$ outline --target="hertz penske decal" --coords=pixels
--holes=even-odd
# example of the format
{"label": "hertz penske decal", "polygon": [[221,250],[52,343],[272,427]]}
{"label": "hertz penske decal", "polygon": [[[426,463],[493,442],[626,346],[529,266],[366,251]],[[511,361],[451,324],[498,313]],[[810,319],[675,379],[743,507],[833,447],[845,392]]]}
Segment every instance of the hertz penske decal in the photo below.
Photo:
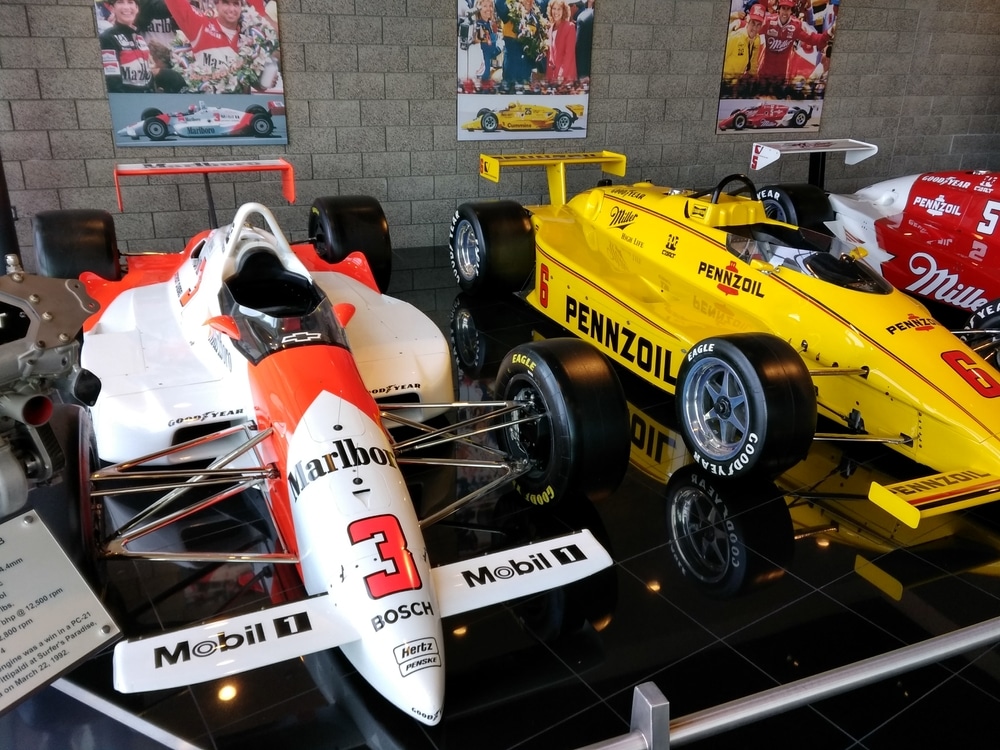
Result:
{"label": "hertz penske decal", "polygon": [[372,464],[397,468],[394,456],[391,451],[376,447],[365,448],[357,446],[353,439],[332,441],[335,449],[319,457],[297,463],[289,473],[288,482],[293,500],[296,500],[303,490],[314,481],[335,471]]}
{"label": "hertz penske decal", "polygon": [[640,370],[670,384],[675,384],[676,379],[670,375],[671,352],[663,347],[638,334],[626,325],[567,295],[564,319],[568,328],[574,329],[587,336],[601,346],[630,363],[634,364]]}
{"label": "hertz penske decal", "polygon": [[736,263],[734,259],[724,268],[707,263],[703,261],[699,263],[697,273],[717,283],[717,287],[727,296],[735,296],[743,292],[759,298],[764,298],[761,281],[746,276],[738,272]]}

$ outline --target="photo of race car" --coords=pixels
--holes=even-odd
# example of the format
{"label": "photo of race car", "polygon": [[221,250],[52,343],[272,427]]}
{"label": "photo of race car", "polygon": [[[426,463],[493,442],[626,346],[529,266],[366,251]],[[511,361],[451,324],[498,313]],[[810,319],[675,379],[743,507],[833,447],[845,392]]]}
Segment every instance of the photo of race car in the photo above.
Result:
{"label": "photo of race car", "polygon": [[[933,318],[924,305],[894,288],[864,260],[865,250],[832,237],[768,219],[756,187],[745,175],[730,175],[708,190],[675,189],[646,182],[628,185],[600,184],[567,200],[565,170],[575,164],[596,164],[610,174],[625,176],[625,156],[609,153],[480,155],[480,175],[497,182],[504,168],[546,168],[550,204],[525,206],[513,201],[463,203],[454,214],[450,234],[451,262],[460,287],[468,293],[516,291],[535,308],[646,381],[674,395],[680,431],[697,464],[722,478],[780,472],[802,459],[814,438],[877,441],[928,468],[929,476],[884,487],[872,482],[869,498],[912,527],[925,517],[997,499],[1000,488],[1000,382],[986,360]],[[838,431],[816,435],[817,414],[839,425]]]}
{"label": "photo of race car", "polygon": [[813,114],[813,107],[792,105],[768,102],[734,110],[729,116],[719,121],[718,130],[742,130],[746,128],[805,128]]}
{"label": "photo of race car", "polygon": [[[443,618],[565,585],[609,567],[611,558],[589,530],[579,529],[466,559],[434,561],[423,536],[435,524],[494,488],[510,486],[524,507],[610,496],[628,467],[628,418],[623,391],[610,363],[592,347],[572,338],[520,345],[498,369],[494,398],[465,419],[456,403],[450,346],[438,326],[413,306],[385,294],[391,272],[391,247],[385,215],[374,198],[318,197],[309,210],[308,241],[290,244],[270,209],[255,202],[239,207],[231,224],[195,235],[182,253],[119,255],[109,214],[99,211],[43,212],[35,216],[36,255],[47,276],[80,279],[93,313],[83,325],[80,371],[89,373],[92,431],[81,432],[79,450],[94,466],[81,468],[83,522],[91,556],[102,561],[155,561],[174,564],[237,563],[279,568],[268,606],[130,636],[114,648],[114,685],[122,693],[183,687],[337,647],[371,686],[408,716],[432,726],[441,720],[444,703]],[[179,526],[237,497],[264,510],[276,547],[264,550],[230,547],[214,534],[192,546]],[[490,482],[443,505],[431,496],[420,514],[400,467],[467,464],[490,474]],[[531,576],[496,574],[513,560],[539,561]],[[585,413],[569,407],[578,401],[596,404]],[[445,446],[467,457],[452,459]]]}
{"label": "photo of race car", "polygon": [[489,133],[500,131],[539,131],[550,130],[558,132],[568,132],[574,123],[584,115],[585,107],[579,104],[570,104],[563,108],[556,108],[512,101],[507,107],[497,110],[481,108],[474,119],[462,125],[463,129],[470,131],[480,130]]}
{"label": "photo of race car", "polygon": [[954,170],[910,175],[879,182],[851,194],[834,194],[812,184],[779,184],[762,186],[758,194],[770,218],[833,234],[868,251],[867,259],[893,286],[959,313],[962,324],[971,317],[975,328],[1000,328],[1000,272],[990,258],[1000,251],[997,228],[1000,217],[1000,172]]}
{"label": "photo of race car", "polygon": [[192,103],[185,112],[165,113],[155,108],[149,108],[143,111],[138,121],[118,130],[118,135],[137,140],[144,136],[154,141],[163,141],[173,136],[181,138],[200,138],[250,136],[264,139],[271,136],[275,128],[274,117],[285,115],[284,101],[270,101],[266,107],[259,104],[250,105],[244,111],[207,105],[203,100],[196,105]]}

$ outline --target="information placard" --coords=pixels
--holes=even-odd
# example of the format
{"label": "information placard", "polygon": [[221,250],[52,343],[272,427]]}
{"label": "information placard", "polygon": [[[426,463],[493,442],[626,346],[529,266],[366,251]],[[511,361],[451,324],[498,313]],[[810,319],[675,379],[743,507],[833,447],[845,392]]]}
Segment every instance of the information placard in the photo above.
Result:
{"label": "information placard", "polygon": [[81,575],[36,513],[28,512],[0,524],[0,714],[33,692],[56,679],[93,652],[114,642],[120,631]]}

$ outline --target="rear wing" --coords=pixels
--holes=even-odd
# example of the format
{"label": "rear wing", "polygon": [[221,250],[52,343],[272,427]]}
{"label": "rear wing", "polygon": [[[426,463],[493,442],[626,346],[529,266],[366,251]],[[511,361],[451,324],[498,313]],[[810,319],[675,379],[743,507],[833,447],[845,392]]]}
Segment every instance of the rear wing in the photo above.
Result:
{"label": "rear wing", "polygon": [[623,177],[626,170],[626,155],[605,151],[597,152],[540,154],[480,155],[480,176],[494,182],[499,182],[502,167],[533,167],[544,166],[546,170],[550,203],[554,206],[564,205],[566,201],[566,165],[591,164],[599,164],[604,172]]}
{"label": "rear wing", "polygon": [[151,162],[132,164],[116,164],[114,168],[114,180],[119,210],[124,211],[120,183],[121,178],[126,177],[163,175],[202,174],[204,178],[210,227],[215,229],[218,225],[208,175],[214,173],[227,173],[273,171],[281,172],[283,194],[290,204],[295,202],[295,186],[293,165],[285,160],[280,158],[272,160],[216,161],[161,163]]}
{"label": "rear wing", "polygon": [[972,470],[942,473],[887,485],[872,483],[869,492],[870,500],[910,527],[917,528],[921,519],[1000,500],[1000,477]]}

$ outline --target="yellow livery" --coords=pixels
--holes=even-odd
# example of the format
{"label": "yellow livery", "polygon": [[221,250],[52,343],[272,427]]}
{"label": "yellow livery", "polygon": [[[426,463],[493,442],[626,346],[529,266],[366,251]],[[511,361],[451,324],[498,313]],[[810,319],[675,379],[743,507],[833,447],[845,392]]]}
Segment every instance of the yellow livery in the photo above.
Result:
{"label": "yellow livery", "polygon": [[[644,182],[616,186],[609,179],[566,199],[567,165],[596,164],[609,173],[625,176],[625,156],[608,152],[576,154],[538,154],[480,157],[480,174],[496,182],[506,167],[545,167],[551,203],[526,207],[512,201],[479,201],[462,204],[453,218],[450,240],[452,266],[465,292],[518,291],[530,305],[641,377],[675,396],[680,432],[696,463],[717,477],[739,477],[754,472],[780,473],[804,458],[813,439],[880,441],[930,469],[924,479],[886,486],[873,484],[868,497],[914,528],[922,517],[991,501],[1000,490],[1000,381],[996,370],[932,317],[923,305],[887,284],[863,259],[866,251],[833,238],[767,219],[752,182],[743,175],[728,176],[711,191],[680,190]],[[827,416],[842,427],[837,433],[816,434],[817,415]]]}

